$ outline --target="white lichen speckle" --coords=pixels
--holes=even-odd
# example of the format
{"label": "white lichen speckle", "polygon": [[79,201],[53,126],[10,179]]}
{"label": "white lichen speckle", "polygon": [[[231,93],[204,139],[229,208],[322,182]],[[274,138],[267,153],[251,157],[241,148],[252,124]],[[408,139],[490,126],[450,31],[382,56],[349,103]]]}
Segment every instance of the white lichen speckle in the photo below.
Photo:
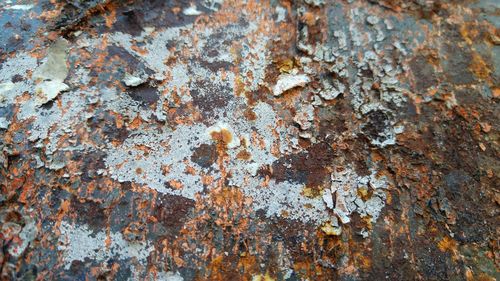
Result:
{"label": "white lichen speckle", "polygon": [[126,86],[133,87],[138,86],[146,82],[147,81],[147,77],[144,75],[135,75],[127,73],[126,73],[123,80]]}
{"label": "white lichen speckle", "polygon": [[302,87],[306,85],[306,84],[310,82],[310,78],[307,75],[303,74],[281,74],[278,78],[278,82],[277,80],[275,87],[274,85],[273,92],[274,96],[279,96],[283,94],[285,92],[296,87]]}
{"label": "white lichen speckle", "polygon": [[183,12],[184,15],[193,16],[201,15],[204,12],[199,11],[196,6],[197,5],[192,4],[187,8],[184,9]]}
{"label": "white lichen speckle", "polygon": [[31,4],[21,5],[23,4],[17,4],[15,5],[11,5],[4,7],[4,9],[11,10],[21,10],[26,11],[30,10],[35,6]]}

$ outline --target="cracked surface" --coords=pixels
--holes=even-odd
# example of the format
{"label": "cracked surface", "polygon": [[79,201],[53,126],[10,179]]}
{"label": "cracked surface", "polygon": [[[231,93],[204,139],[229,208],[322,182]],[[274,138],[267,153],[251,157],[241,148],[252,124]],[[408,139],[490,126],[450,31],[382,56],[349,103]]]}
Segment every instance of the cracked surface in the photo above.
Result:
{"label": "cracked surface", "polygon": [[498,127],[500,88],[500,6],[494,1],[386,1],[364,0],[245,1],[227,0],[173,1],[61,0],[11,1],[0,2],[0,202],[1,280],[485,280],[499,280],[498,219],[500,200],[498,185],[499,162]]}

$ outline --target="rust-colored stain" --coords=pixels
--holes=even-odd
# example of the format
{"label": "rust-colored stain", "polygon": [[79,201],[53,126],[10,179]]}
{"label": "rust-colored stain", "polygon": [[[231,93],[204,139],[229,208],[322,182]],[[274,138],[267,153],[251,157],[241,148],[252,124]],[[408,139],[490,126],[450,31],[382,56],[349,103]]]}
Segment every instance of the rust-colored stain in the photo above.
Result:
{"label": "rust-colored stain", "polygon": [[16,0],[0,2],[0,274],[0,280],[350,280],[500,280],[499,219],[500,206],[499,173],[500,23],[498,1],[280,0],[275,1],[207,0],[186,1],[142,0]]}
{"label": "rust-colored stain", "polygon": [[224,128],[221,128],[220,131],[214,131],[210,133],[211,136],[213,140],[217,142],[219,145],[226,146],[233,140],[233,136],[232,136],[231,132]]}

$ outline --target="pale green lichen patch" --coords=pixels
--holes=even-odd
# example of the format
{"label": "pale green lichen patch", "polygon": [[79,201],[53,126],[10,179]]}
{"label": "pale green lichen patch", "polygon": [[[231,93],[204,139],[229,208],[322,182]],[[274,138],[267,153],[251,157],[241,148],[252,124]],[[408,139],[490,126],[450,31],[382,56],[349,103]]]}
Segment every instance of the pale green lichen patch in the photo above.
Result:
{"label": "pale green lichen patch", "polygon": [[[126,241],[121,233],[112,232],[108,235],[105,231],[92,232],[87,225],[76,225],[69,222],[62,221],[59,230],[61,234],[58,239],[59,243],[58,250],[62,251],[64,264],[65,269],[69,269],[73,261],[85,261],[85,259],[90,259],[98,261],[106,261],[111,258],[124,259],[135,259],[139,265],[144,265],[150,253],[155,248],[146,241],[132,242]],[[107,242],[108,238],[110,242]]]}
{"label": "pale green lichen patch", "polygon": [[38,83],[35,88],[36,104],[40,106],[52,100],[58,96],[60,92],[66,91],[70,88],[64,82],[68,74],[67,57],[67,53],[69,45],[65,39],[58,39],[48,50],[48,56],[42,65],[36,69],[32,77],[39,82]]}

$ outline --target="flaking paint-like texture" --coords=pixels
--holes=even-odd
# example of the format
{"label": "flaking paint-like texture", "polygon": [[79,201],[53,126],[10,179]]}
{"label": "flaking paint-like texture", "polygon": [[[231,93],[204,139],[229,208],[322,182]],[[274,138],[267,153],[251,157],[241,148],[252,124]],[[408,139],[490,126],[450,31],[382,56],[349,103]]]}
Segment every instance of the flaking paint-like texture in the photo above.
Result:
{"label": "flaking paint-like texture", "polygon": [[265,1],[211,0],[188,1],[138,0],[12,0],[0,2],[0,243],[0,279],[10,280],[499,280],[499,152],[498,137],[500,85],[500,5],[495,1],[280,0]]}

